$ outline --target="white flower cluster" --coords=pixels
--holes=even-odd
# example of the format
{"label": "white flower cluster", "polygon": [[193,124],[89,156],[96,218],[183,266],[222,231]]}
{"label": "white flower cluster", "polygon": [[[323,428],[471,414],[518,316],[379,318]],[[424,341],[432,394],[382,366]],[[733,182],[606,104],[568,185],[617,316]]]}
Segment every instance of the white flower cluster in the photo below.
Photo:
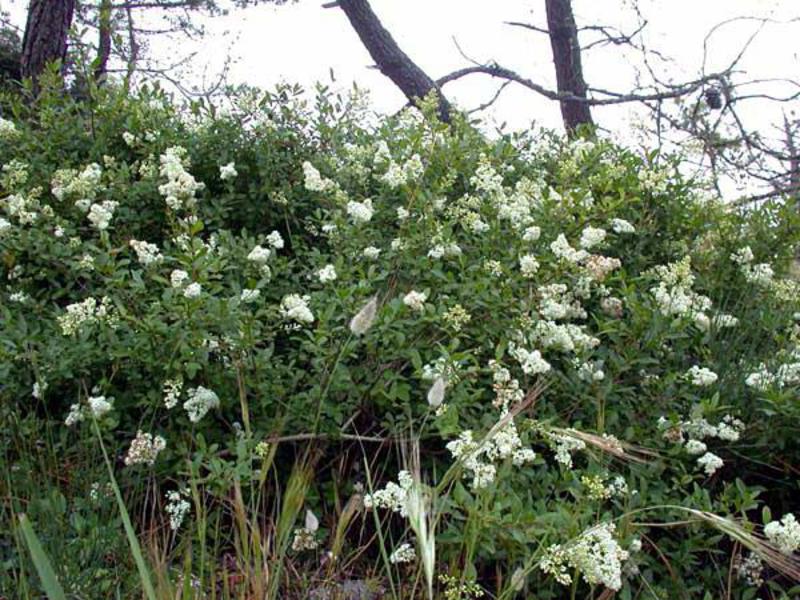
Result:
{"label": "white flower cluster", "polygon": [[165,507],[165,511],[169,517],[170,526],[171,530],[176,531],[179,529],[186,515],[189,511],[191,506],[186,497],[189,493],[185,490],[180,491],[174,490],[166,493],[165,497],[167,501],[167,505]]}
{"label": "white flower cluster", "polygon": [[479,159],[479,164],[474,174],[470,179],[470,184],[479,191],[486,193],[490,195],[503,193],[503,177],[494,169],[489,160],[485,155],[481,155]]}
{"label": "white flower cluster", "polygon": [[461,256],[462,251],[459,245],[453,242],[442,242],[434,245],[429,251],[427,255],[430,258],[436,259],[445,258],[449,258]]}
{"label": "white flower cluster", "polygon": [[12,121],[0,117],[0,141],[5,142],[11,141],[17,137],[19,133],[15,125]]}
{"label": "white flower cluster", "polygon": [[719,469],[724,466],[724,462],[720,457],[715,454],[710,452],[707,452],[697,459],[698,466],[702,467],[705,473],[710,476],[714,474]]}
{"label": "white flower cluster", "polygon": [[310,191],[325,192],[335,188],[336,186],[334,182],[327,178],[323,178],[318,170],[309,162],[305,161],[302,166],[304,177],[304,184],[306,189]]}
{"label": "white flower cluster", "polygon": [[56,171],[51,181],[51,191],[54,197],[60,201],[75,198],[75,204],[81,211],[86,212],[99,191],[102,174],[102,168],[96,163],[90,163],[79,173],[71,169],[63,169]]}
{"label": "white flower cluster", "polygon": [[145,266],[148,266],[162,262],[164,258],[157,245],[144,241],[132,240],[128,243],[135,252],[140,263]]}
{"label": "white flower cluster", "polygon": [[691,272],[691,258],[687,256],[680,261],[666,265],[662,265],[655,268],[655,273],[659,280],[659,286],[650,289],[661,313],[667,316],[678,316],[691,318],[700,329],[707,330],[710,324],[710,318],[705,314],[711,307],[712,303],[708,297],[695,293],[691,288],[694,282],[694,276]]}
{"label": "white flower cluster", "polygon": [[267,243],[274,249],[277,250],[284,249],[285,243],[279,231],[273,230],[266,238]]}
{"label": "white flower cluster", "polygon": [[261,266],[261,268],[265,273],[269,273],[269,268],[266,264],[271,256],[272,252],[270,249],[262,247],[261,245],[256,245],[249,253],[247,257],[248,260]]}
{"label": "white flower cluster", "polygon": [[374,214],[374,211],[371,199],[367,198],[360,202],[352,200],[347,202],[346,211],[353,223],[358,224],[369,222],[372,218]]}
{"label": "white flower cluster", "polygon": [[71,304],[66,307],[66,313],[58,317],[58,322],[64,335],[71,335],[75,333],[82,327],[90,324],[101,323],[114,324],[114,318],[110,301],[107,297],[103,297],[99,303],[95,298],[91,297],[81,302]]}
{"label": "white flower cluster", "polygon": [[403,299],[403,304],[415,311],[420,312],[424,310],[424,306],[427,299],[427,294],[424,292],[419,292],[412,290],[405,295]]}
{"label": "white flower cluster", "polygon": [[629,558],[629,553],[623,549],[614,538],[615,526],[611,522],[593,527],[583,532],[576,540],[565,546],[555,545],[548,548],[543,559],[539,563],[539,569],[552,576],[563,585],[569,585],[572,581],[568,568],[577,569],[589,585],[602,585],[617,592],[622,586],[622,563]]}
{"label": "white flower cluster", "polygon": [[115,211],[118,206],[118,202],[106,200],[100,203],[93,203],[90,207],[87,216],[87,218],[95,229],[102,231],[107,229],[110,224],[112,218]]}
{"label": "white flower cluster", "polygon": [[573,465],[572,453],[586,448],[586,443],[582,440],[575,436],[570,434],[570,429],[563,433],[553,432],[547,432],[545,435],[546,440],[555,454],[555,460],[568,469],[572,469]]}
{"label": "white flower cluster", "polygon": [[568,319],[585,319],[588,315],[582,307],[579,301],[575,299],[574,295],[565,284],[560,284],[556,283],[540,287],[538,290],[540,296],[539,305],[539,314],[545,319],[550,321]]}
{"label": "white flower cluster", "polygon": [[301,552],[307,550],[312,550],[318,547],[319,543],[316,538],[316,534],[319,528],[319,521],[314,513],[309,510],[306,511],[304,526],[295,530],[292,545],[292,550],[296,552]]}
{"label": "white flower cluster", "polygon": [[603,477],[599,475],[585,475],[581,477],[581,484],[586,488],[589,498],[596,500],[607,500],[613,498],[626,496],[629,492],[628,484],[623,476],[616,476],[612,478]]}
{"label": "white flower cluster", "polygon": [[164,404],[165,408],[170,409],[174,408],[179,401],[183,388],[183,379],[179,375],[177,378],[169,379],[164,382],[162,387],[164,398]]}
{"label": "white flower cluster", "polygon": [[159,193],[163,196],[168,207],[174,211],[193,208],[196,203],[196,193],[204,189],[204,184],[196,181],[194,177],[185,169],[184,161],[187,153],[183,147],[170,147],[160,157],[160,175],[168,181],[159,186]]}
{"label": "white flower cluster", "polygon": [[717,425],[713,425],[700,415],[695,415],[689,420],[673,425],[664,417],[659,418],[659,427],[666,430],[663,437],[675,442],[683,443],[684,435],[688,436],[683,449],[689,454],[695,456],[700,455],[696,462],[698,466],[702,468],[707,475],[711,476],[724,465],[724,461],[717,455],[708,451],[707,444],[700,440],[708,438],[715,438],[729,442],[735,442],[739,440],[745,427],[742,421],[726,414]]}
{"label": "white flower cluster", "polygon": [[398,473],[398,483],[388,482],[385,487],[370,494],[365,494],[363,501],[364,507],[369,510],[375,508],[383,508],[398,513],[404,517],[408,516],[406,501],[408,494],[408,490],[413,486],[413,479],[408,471],[402,470]]}
{"label": "white flower cluster", "polygon": [[745,556],[740,556],[736,564],[736,569],[738,578],[743,580],[749,585],[757,588],[762,586],[764,582],[763,576],[764,566],[760,557],[756,553],[752,552]]}
{"label": "white flower cluster", "polygon": [[124,460],[125,465],[129,466],[137,464],[147,464],[149,467],[153,465],[158,455],[166,446],[166,442],[162,436],[154,436],[150,433],[146,433],[139,430],[135,439],[132,441]]}
{"label": "white flower cluster", "polygon": [[563,233],[562,232],[550,245],[551,250],[555,256],[565,261],[572,263],[578,263],[588,258],[589,254],[584,250],[577,250],[571,246]]}
{"label": "white flower cluster", "polygon": [[240,302],[244,304],[256,302],[260,296],[261,292],[259,289],[246,289],[241,291],[240,298]]}
{"label": "white flower cluster", "polygon": [[72,404],[68,413],[65,419],[65,424],[70,427],[84,420],[87,415],[92,415],[95,419],[99,419],[110,412],[113,408],[113,398],[107,398],[104,396],[90,396],[87,400],[87,407],[78,403]]}
{"label": "white flower cluster", "polygon": [[390,161],[387,171],[378,179],[386,184],[389,188],[394,189],[411,181],[418,179],[424,171],[424,168],[419,154],[414,154],[402,165],[394,161]]}
{"label": "white flower cluster", "polygon": [[788,356],[788,362],[781,365],[774,371],[770,371],[766,364],[760,364],[757,370],[749,374],[745,381],[746,385],[763,392],[773,387],[780,389],[786,387],[800,384],[800,348],[795,348]]}
{"label": "white flower cluster", "polygon": [[714,372],[707,368],[694,365],[686,373],[684,377],[689,380],[692,385],[700,387],[707,387],[714,384],[718,379],[718,375]]}
{"label": "white flower cluster", "polygon": [[600,244],[605,240],[607,233],[604,229],[588,226],[582,231],[579,243],[580,247],[586,250],[590,249]]}
{"label": "white flower cluster", "polygon": [[584,267],[587,273],[596,281],[601,282],[613,271],[621,267],[621,262],[619,259],[600,255],[591,255],[586,259]]}
{"label": "white flower cluster", "polygon": [[615,218],[611,220],[611,227],[614,232],[620,234],[630,234],[635,233],[635,227],[628,221],[623,219]]}
{"label": "white flower cluster", "polygon": [[[5,209],[9,217],[16,218],[20,225],[31,224],[36,222],[39,217],[40,204],[37,198],[33,195],[12,194],[1,200],[5,205]],[[4,220],[7,224],[5,228],[10,227],[10,223]]]}
{"label": "white flower cluster", "polygon": [[187,390],[188,399],[184,402],[183,407],[187,412],[189,420],[193,423],[197,423],[207,414],[209,410],[219,407],[220,402],[216,393],[202,386],[198,386]]}
{"label": "white flower cluster", "polygon": [[546,373],[551,370],[551,365],[541,357],[541,353],[537,350],[529,351],[522,347],[518,346],[512,342],[509,345],[509,354],[519,362],[523,372],[527,375],[534,375]]}
{"label": "white flower cluster", "polygon": [[519,261],[520,267],[520,271],[523,277],[529,279],[534,277],[540,266],[534,255],[527,254],[520,257]]}
{"label": "white flower cluster", "polygon": [[594,348],[600,344],[600,340],[586,333],[584,327],[569,323],[560,324],[552,321],[538,321],[532,333],[533,339],[539,342],[543,348],[559,350],[563,352],[581,352]]}
{"label": "white flower cluster", "polygon": [[282,299],[280,306],[280,311],[281,315],[288,319],[293,320],[301,324],[308,324],[313,323],[315,317],[308,305],[311,297],[306,295],[302,296],[297,294],[289,294]]}
{"label": "white flower cluster", "polygon": [[602,361],[593,362],[589,361],[582,361],[576,357],[573,362],[574,366],[576,367],[578,376],[582,381],[593,382],[603,381],[605,378],[605,374],[603,370],[603,365]]}
{"label": "white flower cluster", "polygon": [[374,260],[378,258],[381,252],[379,248],[372,246],[368,246],[363,249],[362,255],[366,258],[371,259],[369,260]]}
{"label": "white flower cluster", "polygon": [[393,564],[413,562],[416,558],[415,548],[409,543],[403,543],[393,551],[388,560]]}
{"label": "white flower cluster", "polygon": [[[510,458],[514,465],[520,466],[533,461],[536,456],[534,451],[529,448],[523,448],[513,419],[509,419],[502,427],[492,429],[481,442],[475,442],[472,430],[464,430],[458,438],[449,442],[446,447],[454,458],[461,461],[465,470],[464,477],[471,477],[471,487],[476,490],[484,488],[491,484],[495,479],[497,467],[492,463]],[[507,412],[503,409],[500,416],[501,421],[506,418]]]}
{"label": "white flower cluster", "polygon": [[447,386],[458,382],[460,378],[459,372],[461,365],[456,361],[454,361],[447,356],[443,356],[430,363],[423,365],[422,370],[422,379],[432,382],[442,377]]}
{"label": "white flower cluster", "polygon": [[735,263],[739,265],[742,273],[747,281],[761,287],[771,287],[774,283],[774,271],[771,265],[767,263],[752,264],[755,258],[750,246],[745,246],[731,254],[730,258]]}
{"label": "white flower cluster", "polygon": [[494,360],[489,360],[489,367],[493,374],[493,390],[495,394],[494,407],[506,410],[511,406],[520,402],[524,399],[525,393],[517,379],[512,378],[510,371]]}
{"label": "white flower cluster", "polygon": [[326,283],[334,281],[337,279],[337,273],[333,264],[328,264],[323,267],[316,272],[317,279],[322,283]]}
{"label": "white flower cluster", "polygon": [[776,546],[783,554],[791,554],[800,548],[800,526],[792,512],[784,515],[780,521],[772,521],[764,527],[764,534],[770,542]]}
{"label": "white flower cluster", "polygon": [[228,163],[228,164],[220,166],[220,179],[224,181],[231,180],[236,178],[238,174],[235,168],[235,163],[233,162]]}

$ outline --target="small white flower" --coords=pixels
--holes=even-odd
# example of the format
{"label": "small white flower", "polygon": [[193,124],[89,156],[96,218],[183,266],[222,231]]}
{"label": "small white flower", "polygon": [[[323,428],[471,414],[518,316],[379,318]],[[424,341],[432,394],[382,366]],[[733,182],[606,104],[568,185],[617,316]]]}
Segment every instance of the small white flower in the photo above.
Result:
{"label": "small white flower", "polygon": [[533,255],[528,254],[520,257],[519,262],[522,276],[529,279],[534,277],[539,268],[539,263]]}
{"label": "small white flower", "polygon": [[271,250],[263,247],[259,245],[256,245],[247,256],[247,259],[258,264],[265,264],[269,259],[271,255]]}
{"label": "small white flower", "polygon": [[170,276],[171,286],[174,288],[182,288],[187,280],[189,279],[189,274],[183,270],[177,269],[172,271]]}
{"label": "small white flower", "polygon": [[161,254],[157,245],[143,241],[139,241],[133,239],[128,243],[135,252],[140,263],[145,266],[149,266],[161,262],[163,259],[163,255]]}
{"label": "small white flower", "polygon": [[695,365],[688,370],[685,376],[694,385],[700,387],[706,387],[711,385],[717,381],[718,375],[709,369]]}
{"label": "small white flower", "polygon": [[346,206],[346,211],[348,215],[354,223],[358,224],[367,222],[371,220],[374,214],[374,210],[370,199],[365,199],[363,202],[349,201]]}
{"label": "small white flower", "polygon": [[695,455],[704,454],[707,450],[707,446],[704,442],[693,439],[689,439],[685,445],[685,449],[688,454]]}
{"label": "small white flower", "polygon": [[184,402],[183,407],[187,412],[189,419],[193,423],[197,423],[207,414],[209,410],[219,407],[220,403],[218,396],[215,392],[202,386],[195,388],[191,388],[187,391],[188,399]]}
{"label": "small white flower", "polygon": [[611,226],[612,230],[616,233],[623,234],[630,234],[635,233],[635,227],[631,223],[626,220],[622,219],[615,218],[611,220]]}
{"label": "small white flower", "polygon": [[113,399],[108,399],[104,396],[97,396],[95,397],[89,397],[88,400],[89,407],[93,416],[98,419],[102,417],[113,409]]}
{"label": "small white flower", "polygon": [[582,232],[579,244],[582,248],[587,250],[603,242],[606,236],[606,232],[604,229],[591,227],[586,227]]}
{"label": "small white flower", "polygon": [[424,310],[424,305],[427,299],[427,294],[424,292],[419,292],[412,290],[405,295],[403,299],[404,304],[413,310],[418,311]]}
{"label": "small white flower", "polygon": [[416,558],[416,553],[414,547],[409,543],[404,543],[393,551],[388,560],[393,564],[406,563],[413,562]]}
{"label": "small white flower", "polygon": [[194,282],[185,287],[183,293],[184,297],[189,299],[193,299],[197,298],[201,295],[202,291],[202,285],[196,282]]}
{"label": "small white flower", "polygon": [[524,231],[522,237],[523,241],[530,242],[534,242],[538,240],[541,235],[541,231],[540,227],[536,226],[528,226]]}
{"label": "small white flower", "polygon": [[724,464],[722,459],[716,455],[710,452],[706,452],[704,455],[697,459],[697,464],[702,467],[707,475],[711,476]]}
{"label": "small white flower", "polygon": [[230,180],[236,178],[238,174],[235,168],[235,163],[233,162],[228,163],[228,164],[220,166],[220,179],[224,181]]}
{"label": "small white flower", "polygon": [[272,231],[267,237],[267,242],[272,248],[277,249],[283,249],[285,244],[283,239],[281,235],[278,231]]}
{"label": "small white flower", "polygon": [[246,289],[241,291],[240,300],[243,303],[251,303],[256,301],[260,296],[260,290],[256,289]]}
{"label": "small white flower", "polygon": [[369,246],[364,249],[362,253],[364,257],[373,260],[378,258],[381,252],[379,248],[373,246]]}
{"label": "small white flower", "polygon": [[792,513],[788,513],[782,517],[781,521],[772,521],[764,527],[764,535],[783,553],[789,555],[796,551],[800,546],[800,525]]}
{"label": "small white flower", "polygon": [[329,264],[318,270],[316,274],[318,279],[322,283],[327,283],[333,281],[337,279],[337,274],[334,265]]}
{"label": "small white flower", "polygon": [[297,294],[289,294],[282,299],[280,309],[281,314],[285,317],[301,324],[312,324],[315,318],[308,305],[309,296],[301,296]]}

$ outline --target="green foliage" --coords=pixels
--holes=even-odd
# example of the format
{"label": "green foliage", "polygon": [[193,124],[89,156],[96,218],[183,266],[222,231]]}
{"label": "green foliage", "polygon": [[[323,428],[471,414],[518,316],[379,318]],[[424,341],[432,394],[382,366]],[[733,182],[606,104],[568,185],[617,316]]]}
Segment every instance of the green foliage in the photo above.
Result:
{"label": "green foliage", "polygon": [[[0,275],[5,282],[0,309],[0,432],[5,438],[2,525],[24,510],[35,524],[65,590],[102,597],[140,592],[153,568],[151,596],[297,597],[377,578],[396,597],[475,597],[482,590],[503,598],[535,593],[537,598],[588,597],[613,581],[592,576],[591,539],[605,538],[621,563],[620,597],[694,598],[729,585],[734,598],[751,599],[755,588],[790,591],[791,558],[770,562],[774,549],[750,541],[749,532],[798,509],[792,465],[797,465],[798,287],[791,275],[799,228],[795,208],[777,202],[739,213],[708,197],[679,173],[679,157],[642,156],[607,142],[567,141],[540,131],[489,139],[463,118],[444,126],[433,117],[435,102],[377,121],[358,94],[343,99],[321,88],[311,105],[295,86],[269,93],[233,90],[221,108],[200,103],[178,108],[156,87],[131,97],[108,85],[81,103],[47,90],[34,105],[6,95],[7,121],[0,123]],[[0,585],[36,595],[27,559],[13,540],[0,544]],[[743,545],[769,564],[756,587],[736,574]],[[383,506],[379,490],[405,470],[394,490],[406,519]],[[711,519],[686,519],[684,508],[741,520],[745,535]],[[417,547],[410,565],[391,560],[403,541]],[[92,427],[95,419],[113,471],[105,473]],[[338,554],[319,563],[333,531]],[[304,506],[318,516],[300,526]],[[666,528],[646,525],[656,520],[684,525]],[[708,446],[694,456],[690,439]],[[134,554],[126,556],[123,525]],[[570,587],[558,582],[560,564]]]}

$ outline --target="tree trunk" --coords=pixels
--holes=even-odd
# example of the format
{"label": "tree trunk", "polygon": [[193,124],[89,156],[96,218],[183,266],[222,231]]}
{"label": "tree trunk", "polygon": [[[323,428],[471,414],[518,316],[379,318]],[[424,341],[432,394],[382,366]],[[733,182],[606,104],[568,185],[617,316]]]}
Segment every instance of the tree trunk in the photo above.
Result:
{"label": "tree trunk", "polygon": [[[580,46],[578,42],[577,29],[572,9],[571,0],[545,0],[548,28],[556,73],[557,87],[558,91],[582,98],[587,98],[587,87],[583,77]],[[560,105],[563,121],[568,134],[572,135],[581,124],[594,126],[589,105],[584,102],[573,100],[561,100]]]}
{"label": "tree trunk", "polygon": [[31,78],[36,86],[39,77],[49,62],[60,61],[63,70],[66,54],[69,29],[71,25],[76,0],[30,0],[24,37],[21,65],[22,76]]}
{"label": "tree trunk", "polygon": [[411,102],[423,97],[432,90],[437,92],[439,100],[439,116],[444,123],[450,120],[450,106],[436,83],[403,52],[372,10],[367,0],[339,0],[336,4],[343,10],[364,45],[381,72],[391,80]]}
{"label": "tree trunk", "polygon": [[104,80],[107,70],[111,49],[112,40],[111,5],[111,0],[102,0],[98,13],[98,54],[95,63],[93,74],[95,82],[100,83]]}

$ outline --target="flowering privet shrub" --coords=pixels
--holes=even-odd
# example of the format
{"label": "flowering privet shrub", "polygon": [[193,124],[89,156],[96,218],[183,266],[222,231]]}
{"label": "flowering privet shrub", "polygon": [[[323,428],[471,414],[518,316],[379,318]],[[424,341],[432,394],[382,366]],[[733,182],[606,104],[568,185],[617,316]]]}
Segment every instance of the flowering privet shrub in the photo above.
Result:
{"label": "flowering privet shrub", "polygon": [[[791,464],[796,462],[800,342],[798,286],[789,275],[798,224],[793,208],[777,204],[740,214],[697,192],[668,159],[640,156],[603,141],[566,141],[544,134],[486,138],[462,120],[448,127],[413,109],[374,125],[357,98],[343,104],[322,95],[312,110],[286,90],[274,96],[241,91],[218,113],[199,105],[180,112],[155,91],[129,99],[109,88],[89,108],[47,94],[34,109],[12,102],[11,117],[0,121],[2,328],[3,414],[56,422],[62,448],[92,442],[94,423],[117,453],[121,480],[153,479],[163,488],[162,518],[176,533],[175,544],[193,535],[192,477],[202,473],[209,496],[227,497],[232,481],[251,476],[272,445],[328,443],[318,451],[334,456],[346,445],[373,444],[384,464],[349,468],[345,482],[321,470],[310,486],[305,526],[298,526],[289,549],[301,561],[326,550],[326,517],[340,494],[354,494],[367,527],[380,523],[395,533],[387,556],[392,569],[420,569],[429,591],[440,585],[452,597],[535,589],[538,598],[561,598],[571,590],[605,587],[633,597],[643,588],[662,598],[718,587],[735,561],[737,597],[752,598],[754,587],[786,585],[773,553],[790,558],[800,544]],[[767,538],[721,538],[702,523],[665,531],[642,523],[686,519],[679,507],[734,517]],[[384,450],[399,439],[416,441],[405,461]]]}

